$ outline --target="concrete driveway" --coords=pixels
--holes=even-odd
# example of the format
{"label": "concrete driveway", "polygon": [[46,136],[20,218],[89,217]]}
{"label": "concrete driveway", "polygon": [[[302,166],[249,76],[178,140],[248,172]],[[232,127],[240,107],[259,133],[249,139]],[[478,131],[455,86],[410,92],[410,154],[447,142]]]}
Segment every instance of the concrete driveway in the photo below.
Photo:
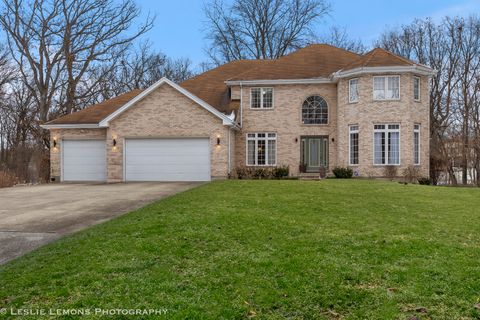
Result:
{"label": "concrete driveway", "polygon": [[186,190],[198,185],[200,183],[178,182],[165,183],[87,184],[51,184],[0,189],[0,264],[10,260],[36,248],[63,236],[102,222],[141,207],[151,202]]}

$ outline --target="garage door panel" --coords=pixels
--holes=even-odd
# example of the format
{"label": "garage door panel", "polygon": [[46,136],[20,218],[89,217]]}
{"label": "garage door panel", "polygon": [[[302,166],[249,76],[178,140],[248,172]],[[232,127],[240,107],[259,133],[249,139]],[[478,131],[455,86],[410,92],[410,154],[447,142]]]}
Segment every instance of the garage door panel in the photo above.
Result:
{"label": "garage door panel", "polygon": [[180,139],[127,139],[125,143],[125,181],[206,181],[210,180],[210,146],[209,139],[185,138]]}
{"label": "garage door panel", "polygon": [[104,140],[63,140],[63,181],[106,181],[106,145]]}

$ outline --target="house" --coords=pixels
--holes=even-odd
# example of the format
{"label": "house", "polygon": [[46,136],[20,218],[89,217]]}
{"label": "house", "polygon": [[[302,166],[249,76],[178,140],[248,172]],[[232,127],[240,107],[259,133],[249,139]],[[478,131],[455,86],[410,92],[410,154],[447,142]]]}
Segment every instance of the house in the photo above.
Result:
{"label": "house", "polygon": [[305,172],[316,175],[323,168],[329,172],[336,166],[351,167],[360,176],[384,176],[386,167],[397,169],[397,174],[409,166],[416,166],[422,176],[429,176],[429,78],[435,73],[431,68],[410,61],[379,48],[362,55],[324,44],[311,45],[275,60],[241,60],[225,64],[178,84],[164,78],[145,90],[136,90],[49,122],[42,126],[51,132],[51,176],[53,181],[207,181],[213,178],[226,178],[234,168],[243,166],[262,167],[287,165],[293,177]]}

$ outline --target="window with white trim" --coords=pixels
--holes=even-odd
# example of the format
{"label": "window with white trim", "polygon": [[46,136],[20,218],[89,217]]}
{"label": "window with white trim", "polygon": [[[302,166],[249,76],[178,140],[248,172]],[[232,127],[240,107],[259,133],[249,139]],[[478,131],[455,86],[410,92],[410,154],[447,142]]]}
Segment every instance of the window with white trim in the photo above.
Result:
{"label": "window with white trim", "polygon": [[248,133],[247,136],[247,166],[272,166],[276,165],[276,140],[277,136],[276,133]]}
{"label": "window with white trim", "polygon": [[250,91],[250,107],[253,109],[269,109],[273,108],[273,88],[251,88]]}
{"label": "window with white trim", "polygon": [[414,100],[416,101],[420,101],[420,78],[415,76],[414,78],[413,76],[413,92]]}
{"label": "window with white trim", "polygon": [[358,125],[350,125],[349,128],[349,164],[352,165],[358,165],[359,163],[359,129]]}
{"label": "window with white trim", "polygon": [[356,79],[350,79],[349,82],[349,102],[351,103],[358,102],[359,98],[358,82],[358,78],[354,78]]}
{"label": "window with white trim", "polygon": [[414,124],[414,144],[413,142],[414,148],[414,164],[416,165],[420,165],[420,124]]}
{"label": "window with white trim", "polygon": [[374,127],[374,165],[400,165],[400,124],[375,124]]}
{"label": "window with white trim", "polygon": [[373,100],[400,100],[400,76],[373,76]]}
{"label": "window with white trim", "polygon": [[328,106],[326,101],[321,96],[315,95],[309,97],[303,102],[302,107],[302,124],[328,124]]}

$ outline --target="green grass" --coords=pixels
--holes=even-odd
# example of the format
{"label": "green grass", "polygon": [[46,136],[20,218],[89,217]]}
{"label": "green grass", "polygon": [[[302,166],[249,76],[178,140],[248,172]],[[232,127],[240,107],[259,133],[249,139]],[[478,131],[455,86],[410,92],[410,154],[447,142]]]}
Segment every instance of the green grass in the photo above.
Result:
{"label": "green grass", "polygon": [[221,181],[208,184],[158,202],[109,222],[68,237],[35,251],[0,268],[0,307],[15,308],[165,308],[169,311],[163,318],[241,319],[248,317],[263,319],[409,319],[415,315],[420,319],[480,319],[480,311],[474,307],[480,303],[480,189],[433,187],[373,181],[343,180],[319,181]]}

